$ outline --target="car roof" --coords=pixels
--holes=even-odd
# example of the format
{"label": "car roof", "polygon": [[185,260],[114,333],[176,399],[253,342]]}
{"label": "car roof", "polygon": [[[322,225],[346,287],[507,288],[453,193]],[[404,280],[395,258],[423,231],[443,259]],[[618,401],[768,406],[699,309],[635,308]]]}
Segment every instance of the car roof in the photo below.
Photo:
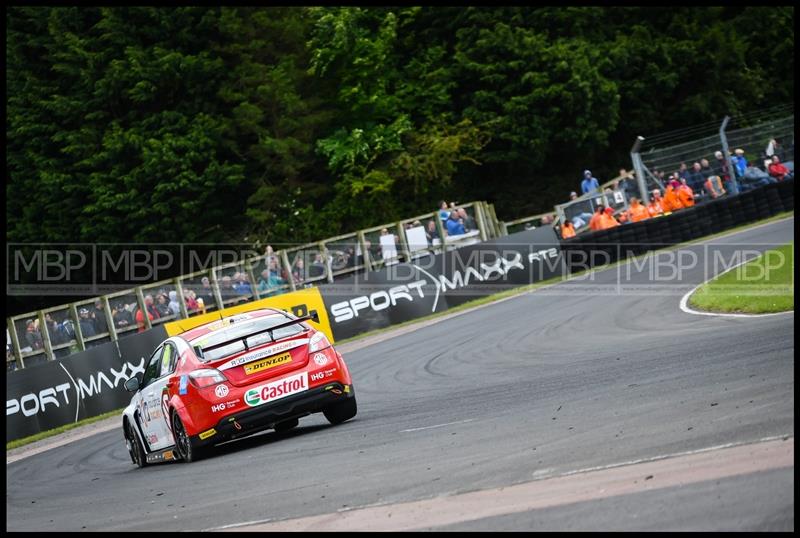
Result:
{"label": "car roof", "polygon": [[219,330],[224,330],[234,323],[277,314],[281,314],[285,315],[285,312],[272,308],[266,308],[257,310],[239,313],[223,317],[191,329],[179,335],[188,342],[202,337]]}

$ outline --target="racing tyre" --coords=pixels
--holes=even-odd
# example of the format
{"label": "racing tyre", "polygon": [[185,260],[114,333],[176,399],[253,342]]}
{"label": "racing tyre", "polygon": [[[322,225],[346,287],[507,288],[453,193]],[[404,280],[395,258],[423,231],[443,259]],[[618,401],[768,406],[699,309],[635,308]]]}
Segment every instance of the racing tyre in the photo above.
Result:
{"label": "racing tyre", "polygon": [[191,440],[185,429],[179,416],[176,412],[173,412],[172,423],[172,431],[175,442],[176,451],[182,460],[188,463],[198,460],[201,456],[199,449],[193,445]]}
{"label": "racing tyre", "polygon": [[130,424],[126,423],[125,432],[126,443],[128,446],[129,453],[134,464],[141,468],[147,465],[146,458],[142,444],[131,428]]}
{"label": "racing tyre", "polygon": [[336,403],[327,407],[323,412],[324,415],[329,422],[334,425],[339,424],[355,416],[357,412],[357,405],[355,395],[342,401]]}
{"label": "racing tyre", "polygon": [[281,433],[288,431],[294,428],[299,424],[299,418],[296,418],[288,420],[275,424],[274,429],[276,432]]}

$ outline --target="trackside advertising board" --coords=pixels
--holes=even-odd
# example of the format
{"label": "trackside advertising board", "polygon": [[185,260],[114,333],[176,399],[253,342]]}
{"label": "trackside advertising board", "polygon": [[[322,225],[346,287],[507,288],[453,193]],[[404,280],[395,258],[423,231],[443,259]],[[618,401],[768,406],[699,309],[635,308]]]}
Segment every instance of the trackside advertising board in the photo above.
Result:
{"label": "trackside advertising board", "polygon": [[320,323],[308,322],[317,329],[323,331],[333,343],[333,335],[326,310],[318,288],[305,288],[297,291],[246,303],[186,319],[165,323],[164,326],[168,335],[173,336],[203,324],[215,321],[227,316],[268,307],[280,309],[291,313],[298,317],[318,313]]}
{"label": "trackside advertising board", "polygon": [[147,361],[155,349],[167,336],[162,325],[144,332],[125,337],[117,342],[109,342],[54,361],[7,373],[7,442],[124,407],[130,402],[131,394],[124,389],[124,381],[143,372]]}
{"label": "trackside advertising board", "polygon": [[563,274],[559,239],[551,227],[543,227],[456,249],[445,253],[423,255],[409,262],[392,265],[379,270],[349,277],[319,286],[334,336],[338,341],[365,332],[443,311],[468,301]]}

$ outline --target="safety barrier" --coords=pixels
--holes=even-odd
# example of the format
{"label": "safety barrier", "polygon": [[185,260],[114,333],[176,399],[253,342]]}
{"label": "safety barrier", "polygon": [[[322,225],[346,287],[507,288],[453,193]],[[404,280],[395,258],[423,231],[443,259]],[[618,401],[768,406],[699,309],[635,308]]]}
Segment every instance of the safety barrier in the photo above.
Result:
{"label": "safety barrier", "polygon": [[794,179],[782,182],[766,185],[735,196],[719,198],[663,216],[593,232],[587,232],[561,242],[561,247],[569,270],[585,265],[592,266],[596,261],[612,262],[652,250],[699,238],[762,219],[784,211],[794,210]]}

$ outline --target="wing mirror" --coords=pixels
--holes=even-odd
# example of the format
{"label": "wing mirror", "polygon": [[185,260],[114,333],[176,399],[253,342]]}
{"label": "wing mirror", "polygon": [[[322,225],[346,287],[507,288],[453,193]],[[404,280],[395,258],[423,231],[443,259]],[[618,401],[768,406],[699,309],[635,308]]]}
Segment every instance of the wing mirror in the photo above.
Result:
{"label": "wing mirror", "polygon": [[139,388],[139,381],[137,377],[133,377],[129,379],[124,383],[124,385],[125,389],[130,392],[136,392]]}
{"label": "wing mirror", "polygon": [[319,323],[319,316],[317,310],[315,309],[310,312],[311,320],[315,322],[315,323]]}

